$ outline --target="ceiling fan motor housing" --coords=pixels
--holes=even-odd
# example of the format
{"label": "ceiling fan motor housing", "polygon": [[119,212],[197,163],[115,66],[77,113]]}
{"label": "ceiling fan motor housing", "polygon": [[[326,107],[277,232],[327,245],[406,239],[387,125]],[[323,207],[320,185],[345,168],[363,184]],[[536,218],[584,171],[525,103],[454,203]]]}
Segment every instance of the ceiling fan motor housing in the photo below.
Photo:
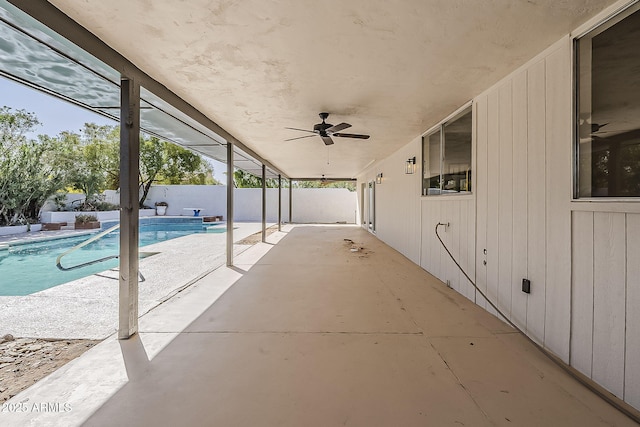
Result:
{"label": "ceiling fan motor housing", "polygon": [[318,114],[322,121],[323,122],[315,125],[314,126],[314,131],[318,132],[321,136],[325,137],[328,136],[325,130],[333,126],[332,124],[325,123],[325,121],[328,117],[330,113],[324,112],[322,112]]}
{"label": "ceiling fan motor housing", "polygon": [[326,130],[334,125],[326,123],[322,122],[324,123],[315,124],[314,127],[314,131],[318,132],[322,135],[325,134],[326,136]]}

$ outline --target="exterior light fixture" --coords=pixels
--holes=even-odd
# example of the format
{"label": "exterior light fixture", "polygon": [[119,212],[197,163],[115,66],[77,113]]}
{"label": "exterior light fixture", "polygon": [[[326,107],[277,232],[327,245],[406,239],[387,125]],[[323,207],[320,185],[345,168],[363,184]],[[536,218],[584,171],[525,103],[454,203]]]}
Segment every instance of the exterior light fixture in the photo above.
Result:
{"label": "exterior light fixture", "polygon": [[405,168],[405,174],[414,174],[416,169],[416,158],[415,156],[411,158],[410,158],[406,161]]}
{"label": "exterior light fixture", "polygon": [[383,175],[384,174],[380,173],[376,176],[376,182],[377,184],[381,184],[382,182]]}

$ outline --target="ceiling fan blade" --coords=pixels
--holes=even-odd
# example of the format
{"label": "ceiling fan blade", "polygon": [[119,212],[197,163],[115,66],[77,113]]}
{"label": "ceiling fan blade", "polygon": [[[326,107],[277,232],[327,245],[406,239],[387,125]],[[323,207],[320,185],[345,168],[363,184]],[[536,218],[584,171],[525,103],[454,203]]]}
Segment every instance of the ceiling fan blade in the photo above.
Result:
{"label": "ceiling fan blade", "polygon": [[342,123],[335,125],[326,129],[326,132],[333,133],[338,132],[344,129],[351,127],[351,125],[347,123]]}
{"label": "ceiling fan blade", "polygon": [[609,123],[600,124],[594,123],[592,123],[591,126],[591,132],[593,133],[597,132],[602,128],[609,124]]}
{"label": "ceiling fan blade", "polygon": [[332,137],[326,136],[321,136],[322,139],[325,145],[330,145],[334,144],[334,141],[330,138]]}
{"label": "ceiling fan blade", "polygon": [[314,133],[318,133],[315,131],[309,130],[296,128],[286,127],[284,128],[287,129],[300,131]]}
{"label": "ceiling fan blade", "polygon": [[290,141],[299,139],[312,137],[316,136],[315,134],[313,135],[307,135],[299,137],[283,140],[286,141]]}
{"label": "ceiling fan blade", "polygon": [[619,129],[615,130],[613,129],[611,130],[607,130],[599,131],[595,133],[592,133],[591,136],[599,135],[612,134],[610,133],[620,134],[624,133],[625,134],[635,133],[638,132],[638,129]]}
{"label": "ceiling fan blade", "polygon": [[343,133],[333,133],[332,136],[350,138],[365,139],[369,139],[370,137],[370,135],[355,134]]}

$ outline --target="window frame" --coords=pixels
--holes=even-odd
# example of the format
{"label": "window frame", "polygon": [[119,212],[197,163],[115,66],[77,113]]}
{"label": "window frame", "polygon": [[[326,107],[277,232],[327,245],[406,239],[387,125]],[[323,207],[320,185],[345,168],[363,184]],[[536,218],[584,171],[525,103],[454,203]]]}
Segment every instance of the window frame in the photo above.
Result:
{"label": "window frame", "polygon": [[[469,101],[455,111],[430,129],[421,136],[421,157],[422,165],[420,173],[421,177],[421,185],[420,187],[421,197],[435,197],[446,196],[457,197],[472,196],[474,193],[474,183],[473,174],[475,135],[475,109],[473,101]],[[446,126],[461,118],[467,114],[471,114],[471,129],[470,154],[469,165],[470,171],[468,179],[471,183],[471,190],[467,191],[443,192],[445,174],[443,172],[446,154],[446,135],[445,130]],[[430,137],[440,131],[439,156],[439,183],[438,194],[428,194],[429,187],[425,186],[425,179],[424,175],[425,167],[425,143],[428,147]]]}
{"label": "window frame", "polygon": [[588,36],[594,37],[613,27],[629,16],[635,13],[640,13],[640,2],[632,1],[602,19],[587,27],[582,27],[576,34],[572,34],[571,43],[572,111],[572,183],[571,202],[580,203],[640,203],[640,196],[580,196],[580,102],[580,40]]}

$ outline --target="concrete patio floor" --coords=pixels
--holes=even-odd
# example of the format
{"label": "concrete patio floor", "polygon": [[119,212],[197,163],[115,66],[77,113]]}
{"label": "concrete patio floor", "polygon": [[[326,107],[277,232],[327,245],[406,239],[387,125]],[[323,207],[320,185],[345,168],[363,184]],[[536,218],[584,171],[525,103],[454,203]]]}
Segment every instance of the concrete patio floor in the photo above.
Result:
{"label": "concrete patio floor", "polygon": [[[8,402],[26,411],[0,414],[0,426],[50,425],[125,426],[444,426],[628,426],[636,424],[571,378],[509,327],[452,290],[359,227],[341,226],[288,226],[270,236],[269,243],[256,245],[239,255],[233,268],[221,267],[141,318],[140,334],[127,341],[117,341],[113,336]],[[345,239],[351,239],[364,250],[352,253]],[[43,404],[57,410],[39,411]]]}

